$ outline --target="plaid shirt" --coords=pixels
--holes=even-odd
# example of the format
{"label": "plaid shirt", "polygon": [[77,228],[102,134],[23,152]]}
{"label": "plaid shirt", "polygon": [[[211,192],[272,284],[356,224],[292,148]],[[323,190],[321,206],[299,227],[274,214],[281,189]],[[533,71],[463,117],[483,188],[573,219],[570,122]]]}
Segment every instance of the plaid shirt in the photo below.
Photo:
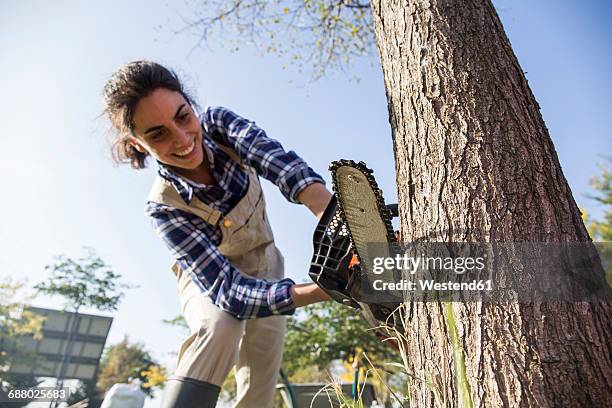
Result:
{"label": "plaid shirt", "polygon": [[[278,141],[268,138],[263,130],[257,127],[254,122],[245,119],[222,107],[210,107],[200,118],[205,136],[204,141],[214,177],[218,181],[218,186],[198,184],[179,176],[166,166],[158,162],[160,176],[171,182],[186,203],[190,203],[194,194],[203,202],[226,215],[247,193],[249,181],[247,173],[216,144],[232,147],[246,165],[250,166],[260,175],[277,185],[284,196],[291,202],[298,203],[296,197],[305,187],[316,182],[324,183],[323,179],[316,173],[293,151],[285,151]],[[162,204],[148,202],[145,209],[156,231],[166,244],[182,269],[188,273],[204,294],[210,296],[214,304],[240,319],[264,317],[276,314],[293,314],[294,307],[288,290],[295,282],[290,279],[283,279],[279,281],[266,281],[246,276],[238,271],[217,248],[222,239],[221,229],[206,222],[193,214]]]}

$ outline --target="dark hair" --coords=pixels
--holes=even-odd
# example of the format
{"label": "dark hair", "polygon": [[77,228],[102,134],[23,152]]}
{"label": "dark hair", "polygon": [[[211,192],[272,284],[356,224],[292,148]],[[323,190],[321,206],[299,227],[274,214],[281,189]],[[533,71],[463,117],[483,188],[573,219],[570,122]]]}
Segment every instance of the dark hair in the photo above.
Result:
{"label": "dark hair", "polygon": [[135,107],[142,98],[147,96],[157,89],[162,88],[180,93],[193,106],[197,106],[186,91],[175,72],[157,63],[149,61],[134,61],[124,65],[114,73],[104,87],[103,91],[104,105],[104,110],[116,132],[111,143],[111,150],[114,160],[119,163],[130,162],[132,168],[141,169],[146,166],[145,162],[148,154],[137,151],[130,143],[134,128],[133,117]]}

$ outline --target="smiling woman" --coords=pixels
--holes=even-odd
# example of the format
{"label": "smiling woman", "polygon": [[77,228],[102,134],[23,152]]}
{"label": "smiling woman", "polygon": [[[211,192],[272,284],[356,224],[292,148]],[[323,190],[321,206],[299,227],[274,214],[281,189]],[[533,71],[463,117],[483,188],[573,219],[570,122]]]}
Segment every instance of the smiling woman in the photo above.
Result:
{"label": "smiling woman", "polygon": [[133,120],[135,137],[130,138],[131,145],[139,152],[143,154],[151,154],[156,160],[169,166],[178,174],[198,183],[213,184],[215,180],[210,173],[210,165],[203,154],[202,135],[202,127],[195,113],[184,97],[179,93],[162,88],[158,88],[149,95],[141,99],[135,106]]}
{"label": "smiling woman", "polygon": [[194,100],[187,93],[175,73],[158,64],[145,61],[137,61],[127,64],[113,74],[112,78],[108,81],[104,89],[104,110],[117,132],[112,148],[113,156],[117,162],[123,162],[130,161],[133,168],[140,169],[145,167],[145,161],[148,154],[146,151],[139,151],[134,144],[134,114],[137,106],[142,99],[148,96],[155,90],[163,90],[178,93],[189,106],[197,107]]}
{"label": "smiling woman", "polygon": [[259,175],[275,183],[290,202],[305,204],[317,217],[322,214],[331,196],[324,186],[323,179],[292,151],[285,151],[279,142],[270,138],[256,125],[225,108],[211,107],[198,117],[194,104],[173,72],[155,62],[137,61],[125,65],[114,74],[104,88],[105,111],[118,134],[113,144],[114,157],[121,162],[130,162],[133,168],[144,168],[148,155],[156,159],[159,170],[146,204],[146,212],[156,230],[176,260],[173,271],[176,276],[181,307],[192,334],[181,345],[176,371],[166,385],[162,407],[215,407],[222,382],[233,366],[237,367],[238,407],[272,407],[275,382],[282,356],[286,315],[294,313],[295,307],[330,299],[316,284],[296,284],[290,279],[284,279],[284,260],[275,244],[266,213]]}

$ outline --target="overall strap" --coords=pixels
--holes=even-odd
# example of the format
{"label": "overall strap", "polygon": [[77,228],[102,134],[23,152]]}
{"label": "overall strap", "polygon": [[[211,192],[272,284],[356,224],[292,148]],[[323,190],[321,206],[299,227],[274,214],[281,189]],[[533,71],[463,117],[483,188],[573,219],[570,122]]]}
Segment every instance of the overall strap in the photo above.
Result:
{"label": "overall strap", "polygon": [[[211,225],[218,226],[224,218],[223,213],[209,206],[193,195],[191,203],[187,204],[178,193],[174,187],[169,181],[158,175],[149,194],[148,201],[164,204],[187,212],[198,216]],[[240,157],[235,150],[230,147],[214,142],[219,149],[223,151],[246,172],[255,174],[253,169],[246,167]],[[249,180],[249,184],[252,185],[252,180]],[[233,222],[231,220],[227,226]]]}
{"label": "overall strap", "polygon": [[194,195],[191,204],[187,204],[178,193],[172,184],[160,176],[157,176],[154,183],[151,191],[148,197],[148,201],[168,205],[195,215],[212,225],[218,225],[219,221],[223,218],[223,214],[219,211],[214,209],[201,201]]}

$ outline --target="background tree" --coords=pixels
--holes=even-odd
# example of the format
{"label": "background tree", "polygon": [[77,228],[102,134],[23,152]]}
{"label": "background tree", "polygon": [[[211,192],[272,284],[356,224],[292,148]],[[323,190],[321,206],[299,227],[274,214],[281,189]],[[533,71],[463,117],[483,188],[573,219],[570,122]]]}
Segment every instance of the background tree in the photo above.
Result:
{"label": "background tree", "polygon": [[[380,363],[394,359],[396,355],[394,349],[377,337],[357,311],[343,306],[334,302],[325,302],[307,306],[299,311],[296,315],[288,319],[284,353],[283,358],[283,367],[290,379],[305,368],[313,366],[324,372],[330,368],[332,363],[339,361],[351,362],[357,351],[362,350],[368,353],[371,360]],[[327,375],[322,380],[329,379]]]}
{"label": "background tree", "polygon": [[[124,295],[123,289],[131,287],[119,282],[121,275],[116,273],[97,255],[93,249],[85,247],[86,255],[75,260],[64,255],[58,256],[53,264],[48,265],[44,268],[50,271],[50,277],[48,281],[42,282],[33,287],[40,292],[48,295],[64,297],[64,308],[74,313],[67,345],[60,371],[58,386],[61,386],[68,366],[78,322],[78,313],[83,308],[90,308],[102,311],[115,311]],[[78,389],[81,394],[94,391],[93,383],[83,383]]]}
{"label": "background tree", "polygon": [[106,393],[115,383],[128,383],[129,378],[141,380],[141,388],[148,396],[152,396],[152,392],[155,387],[162,387],[166,380],[166,376],[165,369],[156,362],[142,344],[138,343],[130,343],[126,336],[121,342],[110,346],[106,349],[101,361],[97,384],[98,391],[102,394]]}
{"label": "background tree", "polygon": [[44,318],[24,309],[33,298],[21,296],[24,282],[17,282],[5,276],[0,282],[0,393],[7,392],[10,388],[21,387],[30,387],[38,385],[40,381],[35,377],[7,373],[4,369],[13,362],[29,362],[36,365],[36,357],[21,347],[18,338],[25,336],[31,336],[37,339],[42,338],[41,329]]}
{"label": "background tree", "polygon": [[367,380],[375,385],[378,402],[390,404],[391,399],[386,385],[391,384],[395,390],[405,393],[406,389],[400,384],[406,379],[387,363],[397,361],[397,350],[388,342],[381,341],[386,337],[377,337],[375,333],[357,311],[334,302],[325,302],[307,306],[288,319],[283,360],[283,368],[292,383],[309,382],[320,382],[327,383],[331,380],[330,373],[341,368],[346,372],[340,380],[352,382],[353,378],[352,364],[357,356],[365,372],[372,368],[364,359],[361,353],[365,352],[380,376],[369,375]]}
{"label": "background tree", "polygon": [[[487,0],[473,2],[440,0],[409,1],[389,0],[370,4],[384,79],[394,144],[401,228],[404,239],[449,242],[589,242],[589,238],[535,100],[492,4]],[[411,382],[410,398],[416,406],[604,406],[610,403],[612,376],[610,336],[612,330],[610,302],[544,302],[498,304],[429,302],[406,303],[406,334],[410,340],[408,360],[416,380]],[[244,3],[236,0],[213,19],[196,21],[194,26],[207,28],[202,38],[207,38],[211,27],[224,21]],[[600,262],[594,257],[582,272],[590,279],[602,281],[603,273]],[[575,272],[570,266],[560,264],[566,292],[572,292],[571,277]],[[320,21],[325,22],[333,5],[319,1],[320,6],[329,8]],[[508,277],[512,265],[502,264],[499,273]],[[525,278],[532,281],[549,277],[531,273]],[[279,9],[293,2],[274,2]],[[348,2],[335,2],[336,10]],[[263,15],[253,12],[255,20]]]}
{"label": "background tree", "polygon": [[603,208],[603,220],[598,220],[594,219],[589,216],[583,210],[583,219],[591,237],[595,241],[601,241],[596,244],[604,262],[604,267],[608,284],[612,285],[612,188],[612,174],[610,166],[612,165],[612,158],[608,157],[605,163],[600,166],[601,170],[601,174],[594,176],[590,181],[592,187],[596,190],[596,194],[589,197],[599,203]]}
{"label": "background tree", "polygon": [[364,0],[277,0],[273,1],[257,0],[218,0],[216,1],[198,1],[193,8],[193,18],[186,19],[187,24],[177,32],[190,31],[196,32],[199,37],[198,46],[210,46],[211,41],[217,43],[219,38],[234,51],[245,44],[253,46],[261,51],[278,55],[298,67],[300,72],[307,71],[314,81],[331,71],[340,70],[346,72],[353,58],[371,54],[373,50],[374,34],[369,2]]}
{"label": "background tree", "polygon": [[122,276],[116,273],[98,256],[92,248],[85,247],[86,255],[75,260],[64,255],[58,256],[53,264],[45,266],[45,270],[49,270],[51,274],[49,279],[34,286],[39,292],[47,295],[64,297],[64,309],[77,313],[81,308],[86,307],[102,311],[115,311],[124,295],[123,289],[131,287],[118,282]]}
{"label": "background tree", "polygon": [[590,181],[591,186],[596,190],[596,194],[588,197],[599,203],[603,208],[603,221],[595,220],[584,214],[585,223],[592,239],[598,241],[612,242],[612,173],[611,169],[612,163],[612,158],[608,157],[605,163],[600,166],[601,170],[601,174],[594,176]]}

